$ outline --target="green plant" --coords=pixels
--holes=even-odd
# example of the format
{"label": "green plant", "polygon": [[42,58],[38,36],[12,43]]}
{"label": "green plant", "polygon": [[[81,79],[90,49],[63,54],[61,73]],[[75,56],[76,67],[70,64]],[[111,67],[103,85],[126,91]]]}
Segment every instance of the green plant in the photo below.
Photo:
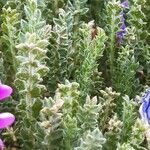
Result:
{"label": "green plant", "polygon": [[33,1],[27,1],[27,3],[25,7],[24,6],[26,16],[26,20],[21,20],[21,31],[20,33],[19,44],[15,46],[18,50],[16,58],[18,62],[18,66],[16,76],[15,82],[15,86],[18,88],[19,92],[20,101],[17,107],[18,115],[18,117],[20,120],[19,132],[18,133],[20,137],[24,149],[28,149],[32,147],[34,149],[38,148],[36,147],[39,145],[35,143],[39,140],[37,140],[36,127],[38,126],[37,121],[39,117],[39,112],[42,106],[42,91],[45,90],[45,86],[40,83],[42,83],[42,79],[48,71],[49,69],[45,66],[46,52],[47,52],[46,48],[48,44],[48,39],[50,32],[51,27],[48,25],[46,25],[46,22],[42,20],[41,12],[38,8],[37,1],[35,0],[31,0]]}
{"label": "green plant", "polygon": [[107,140],[103,147],[103,149],[108,150],[111,148],[112,150],[116,150],[117,149],[117,145],[120,140],[121,136],[122,129],[123,123],[123,122],[118,119],[117,114],[116,114],[109,120],[108,125],[108,131],[106,131],[105,136],[105,137]]}
{"label": "green plant", "polygon": [[106,140],[103,136],[99,129],[98,128],[94,128],[96,129],[92,131],[87,131],[81,140],[80,145],[77,147],[73,149],[76,150],[95,150],[99,149],[100,150],[102,149],[102,145],[104,144]]}
{"label": "green plant", "polygon": [[6,81],[8,82],[13,83],[17,69],[16,55],[16,50],[15,46],[18,36],[17,38],[17,33],[18,31],[16,27],[19,22],[19,14],[16,9],[10,9],[12,8],[6,5],[6,7],[3,7],[3,11],[2,18],[3,23],[1,24],[2,30],[1,42],[2,48],[3,49],[2,52],[4,57],[3,58],[4,62],[5,70]]}
{"label": "green plant", "polygon": [[110,76],[108,77],[111,78],[111,82],[113,81],[112,77],[114,76],[115,72],[115,67],[116,63],[115,63],[117,51],[117,43],[116,34],[119,30],[120,19],[120,15],[121,9],[120,2],[116,0],[111,0],[113,1],[108,1],[108,3],[106,5],[106,10],[105,10],[107,14],[106,19],[105,17],[106,24],[107,24],[105,28],[106,32],[107,37],[108,35],[107,46],[108,44],[107,48],[107,52],[108,62]]}
{"label": "green plant", "polygon": [[45,79],[49,82],[46,83],[48,88],[50,91],[49,95],[53,96],[55,91],[57,87],[57,83],[59,83],[63,82],[67,79],[74,80],[74,74],[77,68],[78,54],[79,53],[78,48],[80,44],[80,39],[79,41],[78,36],[80,32],[80,27],[82,23],[82,21],[80,21],[80,16],[83,16],[87,11],[86,7],[85,9],[84,7],[86,3],[86,0],[84,1],[73,1],[75,2],[68,1],[65,8],[64,9],[62,8],[58,9],[58,13],[57,11],[58,16],[57,18],[53,18],[53,24],[52,34],[50,40],[50,44],[49,49],[47,55],[49,58],[49,60],[47,60],[47,66],[48,66],[50,70],[48,74]]}
{"label": "green plant", "polygon": [[100,90],[102,96],[99,99],[99,100],[102,105],[102,109],[99,115],[99,123],[100,127],[104,133],[104,131],[105,131],[108,125],[108,123],[111,117],[114,115],[116,106],[115,101],[116,97],[117,99],[120,94],[121,93],[118,93],[114,91],[113,91],[111,87],[108,88],[104,89],[106,90]]}
{"label": "green plant", "polygon": [[102,28],[97,28],[97,34],[93,40],[92,38],[92,34],[93,30],[91,26],[93,26],[93,22],[89,22],[89,24],[88,25],[84,25],[81,30],[81,36],[82,42],[80,46],[79,53],[80,59],[82,60],[80,68],[76,70],[76,82],[77,80],[80,84],[81,91],[83,91],[83,96],[85,96],[91,89],[92,82],[92,78],[91,78],[94,72],[95,71],[96,71],[98,65],[97,64],[97,60],[102,57],[103,53],[103,50],[105,46],[106,37],[105,33]]}

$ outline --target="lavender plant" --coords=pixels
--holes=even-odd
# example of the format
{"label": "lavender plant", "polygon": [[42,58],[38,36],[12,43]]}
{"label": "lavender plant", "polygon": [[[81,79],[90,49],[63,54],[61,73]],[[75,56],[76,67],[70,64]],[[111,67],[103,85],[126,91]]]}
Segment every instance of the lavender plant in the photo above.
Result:
{"label": "lavender plant", "polygon": [[[140,65],[139,70],[144,72],[142,73],[146,74],[148,72],[148,68],[147,67],[148,63],[149,49],[148,43],[146,43],[146,42],[149,37],[149,35],[147,29],[146,14],[145,16],[143,9],[144,11],[146,1],[145,0],[141,1],[135,0],[137,1],[131,1],[130,4],[130,9],[128,13],[127,12],[127,17],[128,17],[127,21],[129,25],[127,37],[127,42],[129,46],[130,44],[131,49],[134,49],[135,53],[135,59],[140,62]],[[140,80],[140,84],[146,84],[147,82],[145,78],[145,81]],[[138,41],[138,45],[137,43]],[[130,39],[132,40],[129,40]]]}
{"label": "lavender plant", "polygon": [[52,31],[52,35],[50,39],[50,44],[49,49],[47,55],[50,58],[47,62],[47,66],[48,66],[50,70],[46,78],[46,80],[48,80],[47,86],[50,90],[50,95],[54,95],[54,93],[57,87],[57,83],[63,82],[66,80],[64,79],[69,79],[73,80],[75,78],[74,75],[76,69],[79,62],[78,53],[79,53],[78,48],[80,44],[80,40],[78,38],[79,33],[80,33],[79,29],[81,25],[80,16],[84,15],[87,11],[87,8],[84,8],[85,4],[86,4],[86,0],[84,1],[73,1],[75,2],[68,1],[66,7],[58,9],[58,18],[54,18],[53,21],[54,26],[53,27]]}
{"label": "lavender plant", "polygon": [[103,90],[100,91],[102,96],[101,95],[100,100],[102,104],[102,110],[100,114],[99,115],[99,124],[102,129],[102,131],[105,131],[107,127],[108,123],[111,118],[112,115],[113,117],[115,110],[114,112],[115,108],[115,99],[121,94],[114,91],[113,92],[111,87],[108,87],[110,88],[105,88],[107,89]]}
{"label": "lavender plant", "polygon": [[[117,50],[116,47],[116,34],[119,30],[120,16],[121,9],[122,9],[119,1],[113,0],[114,1],[109,1],[106,6],[107,19],[106,23],[107,23],[106,29],[104,29],[108,32],[106,32],[108,36],[108,42],[109,40],[108,45],[107,51],[108,57],[108,62],[110,70],[109,73],[110,71],[110,78],[111,78],[114,76],[114,72],[115,72],[114,68],[115,64],[115,58],[116,58],[115,54],[117,53],[116,50]],[[111,83],[113,80],[111,79]]]}
{"label": "lavender plant", "polygon": [[2,28],[2,33],[3,35],[1,37],[1,43],[3,51],[2,51],[5,56],[3,59],[4,61],[4,65],[6,69],[5,68],[6,80],[8,82],[13,83],[12,81],[14,80],[16,71],[17,70],[16,61],[15,55],[16,55],[15,43],[17,39],[17,30],[16,25],[18,24],[19,18],[19,14],[16,9],[11,9],[11,7],[8,7],[10,6],[6,4],[6,7],[3,7],[3,12],[2,16],[3,22],[1,26]]}
{"label": "lavender plant", "polygon": [[116,90],[123,94],[128,94],[126,95],[132,96],[135,91],[133,91],[134,89],[135,79],[136,81],[135,75],[138,68],[139,64],[140,63],[136,62],[134,54],[134,51],[127,46],[126,47],[122,47],[119,53],[118,52],[117,65],[116,70],[117,78],[115,75],[114,82],[114,86]]}
{"label": "lavender plant", "polygon": [[97,66],[96,62],[98,58],[99,58],[102,56],[104,47],[105,47],[104,42],[105,44],[106,37],[105,33],[101,28],[97,28],[97,34],[92,41],[92,32],[93,21],[88,23],[90,24],[87,26],[85,25],[81,31],[81,36],[83,39],[82,44],[80,47],[80,52],[82,57],[81,57],[83,61],[81,64],[81,67],[77,70],[76,79],[80,84],[81,88],[81,91],[83,91],[83,95],[87,94],[89,92],[91,84],[91,77],[94,71],[96,70]]}
{"label": "lavender plant", "polygon": [[[138,70],[139,64],[136,60],[134,55],[134,51],[132,50],[127,46],[123,47],[122,46],[120,52],[118,52],[117,64],[115,73],[116,73],[117,77],[116,75],[113,80],[114,80],[114,87],[117,91],[121,93],[120,97],[118,97],[118,100],[116,102],[117,108],[116,108],[119,114],[121,114],[120,112],[122,109],[123,108],[122,97],[125,94],[129,96],[134,97],[136,94],[136,90],[139,84],[139,83],[135,81],[137,81],[136,76],[136,71]],[[136,84],[136,89],[135,87]]]}
{"label": "lavender plant", "polygon": [[77,125],[76,113],[78,104],[79,91],[77,90],[79,85],[76,83],[69,83],[67,80],[66,85],[59,85],[58,94],[60,93],[60,97],[63,101],[64,99],[64,109],[62,110],[63,114],[63,123],[64,127],[63,134],[64,139],[62,145],[63,148],[64,146],[64,149],[72,149],[74,145],[74,143],[77,139],[79,133],[78,132],[79,129]]}
{"label": "lavender plant", "polygon": [[[57,95],[53,98],[55,99],[49,98],[44,99],[43,106],[43,107],[40,114],[41,117],[40,118],[39,126],[40,126],[42,132],[40,140],[43,141],[40,143],[40,147],[46,149],[58,149],[60,148],[62,144],[63,132],[63,115],[60,111],[64,103],[64,101],[60,99],[59,94],[57,97]],[[56,144],[57,142],[57,146]]]}
{"label": "lavender plant", "polygon": [[66,0],[56,0],[48,1],[50,0],[45,0],[44,3],[43,16],[45,16],[45,20],[46,19],[48,23],[53,24],[53,20],[59,13],[59,8],[61,8],[65,7],[65,6],[67,2]]}
{"label": "lavender plant", "polygon": [[115,115],[109,120],[108,125],[108,131],[106,131],[105,136],[107,140],[105,144],[104,145],[104,149],[109,150],[111,148],[115,150],[117,149],[117,145],[121,138],[121,135],[123,123],[122,121],[118,119],[117,114],[113,114]]}
{"label": "lavender plant", "polygon": [[26,20],[21,19],[21,27],[20,38],[19,44],[15,46],[18,50],[18,52],[16,58],[18,61],[18,66],[16,75],[15,84],[19,91],[20,101],[17,107],[18,114],[18,118],[20,118],[20,121],[21,125],[19,127],[19,131],[18,133],[21,139],[22,144],[24,149],[28,149],[32,147],[32,149],[37,149],[35,148],[39,145],[36,144],[37,140],[36,133],[37,120],[39,117],[39,112],[41,108],[42,104],[41,99],[42,101],[42,97],[41,93],[45,88],[45,86],[41,84],[42,80],[42,78],[48,71],[48,69],[45,64],[46,54],[46,47],[48,44],[48,37],[50,33],[50,26],[45,24],[47,23],[42,19],[40,8],[39,10],[38,8],[37,1],[35,0],[31,0],[33,1],[26,1],[27,4],[24,8],[26,16]]}
{"label": "lavender plant", "polygon": [[68,62],[71,44],[72,43],[70,35],[71,29],[73,25],[69,23],[73,21],[73,18],[71,12],[66,12],[62,9],[60,9],[59,12],[59,18],[54,19],[54,26],[52,31],[52,35],[50,41],[51,42],[49,50],[47,55],[49,58],[47,65],[48,65],[50,70],[47,77],[48,83],[49,84],[47,84],[49,88],[51,93],[55,91],[57,86],[57,83],[60,82],[64,81],[64,79],[69,77],[68,74]]}
{"label": "lavender plant", "polygon": [[133,127],[132,128],[131,136],[126,143],[120,144],[117,145],[117,149],[120,150],[125,149],[142,150],[146,150],[146,146],[145,148],[142,144],[144,140],[145,136],[144,135],[145,129],[142,122],[140,121],[142,120],[137,119]]}
{"label": "lavender plant", "polygon": [[79,107],[79,111],[77,112],[77,116],[78,120],[81,125],[81,127],[80,127],[82,131],[80,131],[84,133],[84,131],[93,130],[98,126],[98,123],[99,113],[102,107],[100,103],[98,105],[97,102],[97,98],[95,97],[94,96],[91,100],[89,96],[87,96],[85,104],[82,106],[84,107],[80,106]]}
{"label": "lavender plant", "polygon": [[104,144],[106,140],[103,136],[101,132],[100,132],[98,128],[95,128],[95,130],[91,132],[92,131],[88,131],[81,140],[80,146],[75,148],[74,150],[92,150],[96,149],[94,150],[98,149],[100,150],[102,149],[102,145]]}
{"label": "lavender plant", "polygon": [[[123,97],[124,100],[123,105],[123,111],[122,118],[123,124],[121,136],[121,141],[122,141],[126,142],[130,136],[131,135],[126,133],[128,133],[132,130],[132,126],[134,125],[137,114],[136,110],[135,112],[136,103],[132,100],[130,100],[128,96]],[[128,111],[129,110],[131,111]]]}
{"label": "lavender plant", "polygon": [[[71,83],[67,81],[65,85],[62,84],[58,85],[58,89],[57,89],[55,94],[54,99],[50,98],[45,101],[43,106],[45,107],[41,110],[41,121],[40,126],[46,131],[45,133],[46,135],[43,142],[47,148],[48,149],[52,148],[53,149],[83,149],[85,144],[85,148],[89,149],[96,148],[102,148],[102,146],[105,142],[105,139],[102,134],[98,127],[98,123],[99,113],[101,109],[101,104],[97,102],[96,96],[92,99],[88,96],[84,105],[80,106],[79,102],[80,92],[78,91],[78,87],[79,85],[75,82]],[[92,137],[92,142],[89,142],[89,138],[87,137]],[[98,146],[97,144],[98,140],[100,142]],[[54,144],[57,143],[57,146]],[[92,143],[93,145],[89,144]],[[88,146],[91,145],[90,147]]]}

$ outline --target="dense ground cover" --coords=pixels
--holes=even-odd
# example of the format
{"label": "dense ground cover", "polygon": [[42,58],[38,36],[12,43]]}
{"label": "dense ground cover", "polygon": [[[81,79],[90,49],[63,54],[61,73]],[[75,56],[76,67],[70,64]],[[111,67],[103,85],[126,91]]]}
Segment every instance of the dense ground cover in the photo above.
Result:
{"label": "dense ground cover", "polygon": [[30,150],[116,150],[143,150],[150,149],[150,91],[149,87],[150,83],[150,36],[150,0],[61,0],[0,0],[0,68],[0,106],[1,110],[0,117],[0,123],[1,135],[0,146],[2,150],[5,144],[5,149]]}

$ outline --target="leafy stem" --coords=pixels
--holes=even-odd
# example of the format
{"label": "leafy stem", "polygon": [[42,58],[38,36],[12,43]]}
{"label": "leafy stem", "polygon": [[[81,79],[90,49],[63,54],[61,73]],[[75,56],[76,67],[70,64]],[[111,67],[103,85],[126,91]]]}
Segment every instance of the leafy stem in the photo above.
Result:
{"label": "leafy stem", "polygon": [[110,72],[112,77],[113,77],[114,71],[114,53],[115,55],[114,50],[115,35],[115,22],[116,18],[115,17],[116,11],[114,11],[116,10],[112,11],[111,19],[112,18],[111,24],[111,28],[110,43],[110,56],[109,54],[110,58]]}

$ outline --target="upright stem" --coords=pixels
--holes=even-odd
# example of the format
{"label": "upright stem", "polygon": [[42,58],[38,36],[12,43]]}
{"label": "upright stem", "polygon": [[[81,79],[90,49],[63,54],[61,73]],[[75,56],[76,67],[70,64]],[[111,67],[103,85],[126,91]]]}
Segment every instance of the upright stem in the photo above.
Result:
{"label": "upright stem", "polygon": [[32,115],[30,114],[31,110],[30,111],[31,108],[33,99],[32,101],[32,97],[33,98],[31,94],[31,92],[33,85],[32,77],[33,75],[33,69],[34,69],[32,65],[33,59],[32,61],[32,56],[31,49],[29,49],[29,55],[28,53],[29,63],[28,70],[29,74],[28,83],[29,86],[28,87],[27,97],[26,101],[26,105],[29,106],[29,115]]}
{"label": "upright stem", "polygon": [[[14,33],[11,32],[11,30],[9,29],[9,27],[8,27],[8,38],[9,38],[9,42],[10,44],[9,45],[10,52],[12,57],[12,66],[13,66],[13,70],[15,74],[17,70],[17,67],[16,67],[16,59],[15,58],[16,58],[15,51],[14,51],[14,48],[15,46],[14,46],[14,42],[12,38],[12,34],[14,36]],[[7,22],[8,23],[8,26],[11,26],[11,25],[9,25],[9,23]],[[16,75],[14,74],[14,75]]]}
{"label": "upright stem", "polygon": [[[29,64],[28,68],[29,76],[27,83],[28,83],[28,90],[25,97],[26,104],[27,110],[26,108],[27,112],[26,110],[27,116],[27,118],[31,118],[29,117],[32,116],[32,108],[31,110],[33,98],[31,94],[31,91],[33,86],[32,77],[33,73],[32,60],[33,62],[32,58],[31,49],[29,49],[29,53],[28,56],[29,60]],[[33,150],[35,146],[35,139],[33,133],[31,132],[30,136],[31,134],[32,144],[33,148],[32,146]]]}
{"label": "upright stem", "polygon": [[116,15],[115,11],[115,9],[113,13],[112,11],[112,13],[111,20],[112,18],[111,23],[111,28],[110,43],[110,53],[109,57],[110,55],[110,61],[109,59],[110,63],[110,67],[111,81],[114,74],[114,49],[115,35],[115,13]]}

